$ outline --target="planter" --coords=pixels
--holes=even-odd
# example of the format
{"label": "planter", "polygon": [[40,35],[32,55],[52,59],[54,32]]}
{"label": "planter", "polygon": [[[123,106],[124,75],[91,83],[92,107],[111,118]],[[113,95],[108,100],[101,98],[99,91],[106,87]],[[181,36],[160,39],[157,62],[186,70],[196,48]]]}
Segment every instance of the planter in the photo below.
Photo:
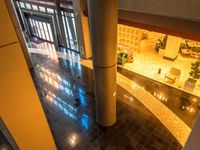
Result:
{"label": "planter", "polygon": [[196,84],[197,80],[191,78],[187,78],[189,79],[185,82],[184,87],[183,89],[188,91],[193,92],[194,89]]}

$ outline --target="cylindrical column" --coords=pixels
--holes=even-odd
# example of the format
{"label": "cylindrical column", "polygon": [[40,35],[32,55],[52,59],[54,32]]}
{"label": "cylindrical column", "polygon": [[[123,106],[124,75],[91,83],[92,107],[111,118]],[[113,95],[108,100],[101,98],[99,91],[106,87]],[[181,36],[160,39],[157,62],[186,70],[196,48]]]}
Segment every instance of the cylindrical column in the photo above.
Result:
{"label": "cylindrical column", "polygon": [[100,125],[105,126],[110,126],[114,124],[116,120],[116,61],[116,56],[117,34],[117,8],[118,0],[88,0],[89,18],[90,24],[90,28],[92,47],[92,51],[93,63],[95,83],[95,92],[97,121]]}
{"label": "cylindrical column", "polygon": [[199,150],[200,144],[200,140],[199,142],[200,136],[200,113],[197,117],[196,121],[193,126],[192,129],[192,130],[183,149],[184,150]]}

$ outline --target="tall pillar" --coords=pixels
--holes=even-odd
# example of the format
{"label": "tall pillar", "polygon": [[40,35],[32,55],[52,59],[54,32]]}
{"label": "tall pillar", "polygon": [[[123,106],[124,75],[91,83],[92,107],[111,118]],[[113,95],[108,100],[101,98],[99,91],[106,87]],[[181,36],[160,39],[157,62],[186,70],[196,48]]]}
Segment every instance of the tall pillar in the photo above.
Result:
{"label": "tall pillar", "polygon": [[116,120],[116,61],[116,56],[117,34],[117,8],[118,0],[88,0],[89,18],[90,24],[90,28],[92,47],[92,53],[94,73],[95,85],[95,92],[97,121],[100,125],[105,126],[110,126],[114,124]]}
{"label": "tall pillar", "polygon": [[193,126],[192,130],[184,147],[183,150],[199,150],[200,146],[200,114],[199,114],[194,125]]}

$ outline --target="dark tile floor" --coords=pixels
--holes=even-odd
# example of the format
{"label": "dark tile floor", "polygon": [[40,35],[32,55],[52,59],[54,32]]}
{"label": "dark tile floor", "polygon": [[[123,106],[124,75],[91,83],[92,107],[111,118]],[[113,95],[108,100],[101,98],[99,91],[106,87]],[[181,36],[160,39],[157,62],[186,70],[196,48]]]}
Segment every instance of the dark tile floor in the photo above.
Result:
{"label": "dark tile floor", "polygon": [[33,70],[31,70],[32,76],[45,113],[53,136],[58,149],[61,150],[70,149],[83,150],[87,149],[96,150],[178,150],[182,148],[180,144],[152,113],[147,110],[140,102],[135,99],[135,107],[131,107],[119,100],[124,98],[122,93],[128,95],[127,91],[118,86],[117,92],[120,93],[117,97],[117,121],[112,127],[106,128],[99,126],[98,125],[95,120],[95,97],[93,89],[93,74],[91,70],[79,64],[62,59],[59,58],[59,62],[56,62],[38,54],[31,54],[32,59],[35,66]]}
{"label": "dark tile floor", "polygon": [[[142,86],[146,90],[153,95],[164,104],[171,110],[180,118],[191,128],[200,110],[200,98],[187,93],[169,86],[163,84],[152,80],[152,79],[147,78],[130,71],[120,67],[118,67],[118,72],[122,74],[130,79],[134,81],[138,84]],[[164,97],[164,99],[161,98]]]}

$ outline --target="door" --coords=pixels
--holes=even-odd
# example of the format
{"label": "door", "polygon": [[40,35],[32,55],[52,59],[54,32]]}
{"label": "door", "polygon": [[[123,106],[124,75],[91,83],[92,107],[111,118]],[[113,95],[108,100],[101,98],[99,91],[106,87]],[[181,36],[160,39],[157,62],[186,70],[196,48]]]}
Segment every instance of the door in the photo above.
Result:
{"label": "door", "polygon": [[29,27],[31,34],[31,35],[46,41],[48,42],[55,43],[53,31],[53,26],[50,21],[44,19],[40,19],[36,17],[32,18],[34,17],[29,17],[28,20]]}

